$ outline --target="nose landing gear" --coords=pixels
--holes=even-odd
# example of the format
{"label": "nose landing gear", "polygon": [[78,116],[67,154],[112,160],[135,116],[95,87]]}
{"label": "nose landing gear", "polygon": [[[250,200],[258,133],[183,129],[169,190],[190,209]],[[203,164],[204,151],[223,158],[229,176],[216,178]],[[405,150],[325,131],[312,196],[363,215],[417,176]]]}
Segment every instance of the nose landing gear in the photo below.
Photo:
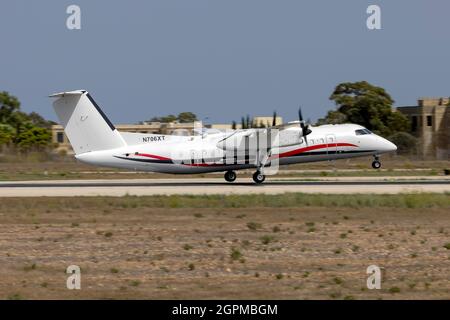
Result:
{"label": "nose landing gear", "polygon": [[379,158],[378,156],[374,156],[374,161],[372,163],[372,168],[376,169],[380,169],[381,167],[381,161],[380,163]]}
{"label": "nose landing gear", "polygon": [[225,180],[228,182],[234,182],[236,180],[236,176],[237,176],[235,172],[233,171],[227,171],[224,175]]}
{"label": "nose landing gear", "polygon": [[255,183],[259,184],[263,183],[265,179],[265,175],[263,175],[260,171],[256,171],[253,175],[253,179]]}

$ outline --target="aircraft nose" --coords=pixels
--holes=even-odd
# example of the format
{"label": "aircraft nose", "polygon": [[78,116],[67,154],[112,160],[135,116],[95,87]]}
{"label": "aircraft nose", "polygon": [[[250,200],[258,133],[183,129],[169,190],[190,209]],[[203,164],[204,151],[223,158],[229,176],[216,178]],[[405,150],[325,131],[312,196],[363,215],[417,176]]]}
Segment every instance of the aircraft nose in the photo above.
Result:
{"label": "aircraft nose", "polygon": [[397,150],[397,146],[393,143],[386,139],[383,139],[383,151],[386,152],[392,152]]}

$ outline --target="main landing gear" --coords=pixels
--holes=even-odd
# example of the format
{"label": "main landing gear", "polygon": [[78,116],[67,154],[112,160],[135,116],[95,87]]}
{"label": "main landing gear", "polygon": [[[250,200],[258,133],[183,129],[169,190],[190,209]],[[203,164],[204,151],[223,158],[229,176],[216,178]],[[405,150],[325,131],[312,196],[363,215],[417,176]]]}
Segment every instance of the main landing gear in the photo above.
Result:
{"label": "main landing gear", "polygon": [[233,171],[227,171],[224,175],[225,180],[228,182],[234,182],[236,180],[236,176],[237,176],[235,172]]}
{"label": "main landing gear", "polygon": [[380,163],[379,158],[378,156],[374,156],[374,161],[372,163],[372,168],[376,169],[380,169],[381,167],[381,161]]}
{"label": "main landing gear", "polygon": [[[265,180],[265,175],[263,174],[258,170],[253,175],[253,180],[256,184],[260,184],[264,182]],[[230,183],[235,181],[237,176],[235,172],[233,171],[228,171],[224,173],[224,178],[227,182],[231,182]]]}
{"label": "main landing gear", "polygon": [[265,175],[263,175],[260,171],[256,171],[253,175],[253,179],[255,183],[259,184],[263,183],[265,179]]}

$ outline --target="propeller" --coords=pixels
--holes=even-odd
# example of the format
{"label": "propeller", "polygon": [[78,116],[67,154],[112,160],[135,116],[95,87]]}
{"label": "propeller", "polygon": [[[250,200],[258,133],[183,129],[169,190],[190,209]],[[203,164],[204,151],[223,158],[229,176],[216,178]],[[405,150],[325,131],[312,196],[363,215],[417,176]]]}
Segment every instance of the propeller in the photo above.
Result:
{"label": "propeller", "polygon": [[307,135],[308,135],[312,132],[310,128],[309,130],[309,125],[307,124],[305,124],[305,122],[303,119],[301,108],[300,106],[298,111],[299,121],[300,127],[302,131],[302,136],[304,137],[306,145],[308,145],[307,139]]}
{"label": "propeller", "polygon": [[277,114],[277,113],[275,110],[273,114],[272,125],[273,127],[276,126]]}

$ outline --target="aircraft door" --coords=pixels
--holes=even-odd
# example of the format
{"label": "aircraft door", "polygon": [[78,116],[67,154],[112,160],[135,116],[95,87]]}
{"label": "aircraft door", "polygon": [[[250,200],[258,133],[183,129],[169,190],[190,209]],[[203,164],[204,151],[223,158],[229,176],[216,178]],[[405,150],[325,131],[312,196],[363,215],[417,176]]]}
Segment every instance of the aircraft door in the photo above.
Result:
{"label": "aircraft door", "polygon": [[198,154],[196,150],[191,150],[190,155],[190,163],[191,165],[195,165],[198,164],[200,159],[199,160]]}
{"label": "aircraft door", "polygon": [[337,145],[336,136],[332,134],[330,134],[326,136],[327,152],[328,155],[333,155],[337,153]]}

